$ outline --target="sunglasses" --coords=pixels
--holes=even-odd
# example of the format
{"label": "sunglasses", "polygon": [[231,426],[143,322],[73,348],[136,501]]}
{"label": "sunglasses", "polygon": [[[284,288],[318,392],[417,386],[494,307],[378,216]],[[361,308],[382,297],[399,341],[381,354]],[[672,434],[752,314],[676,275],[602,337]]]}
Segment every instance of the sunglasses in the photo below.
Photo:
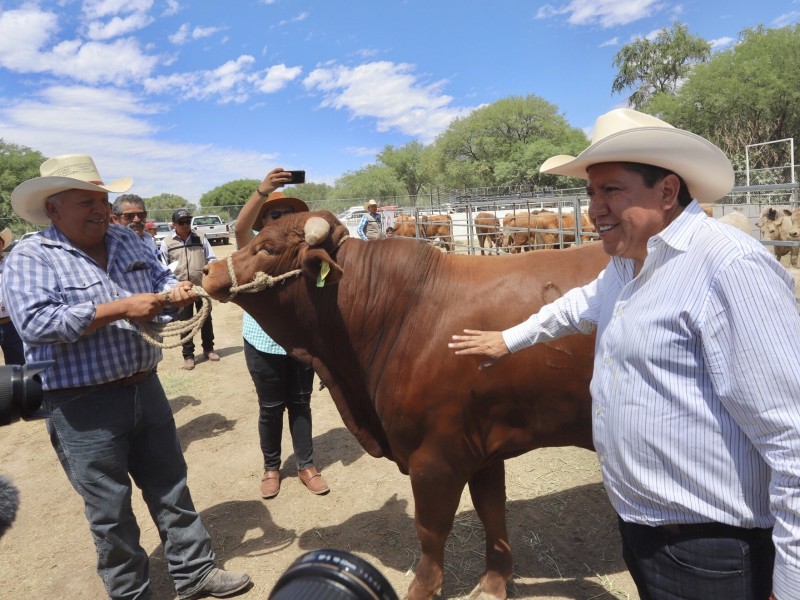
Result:
{"label": "sunglasses", "polygon": [[191,222],[191,220],[180,220],[175,222],[178,225],[189,225]]}
{"label": "sunglasses", "polygon": [[136,212],[122,213],[120,216],[129,221],[132,221],[136,216],[141,220],[145,220],[148,214],[146,210],[142,212]]}
{"label": "sunglasses", "polygon": [[272,219],[272,220],[276,220],[281,218],[281,216],[295,213],[294,209],[287,209],[285,210],[275,210],[268,213]]}

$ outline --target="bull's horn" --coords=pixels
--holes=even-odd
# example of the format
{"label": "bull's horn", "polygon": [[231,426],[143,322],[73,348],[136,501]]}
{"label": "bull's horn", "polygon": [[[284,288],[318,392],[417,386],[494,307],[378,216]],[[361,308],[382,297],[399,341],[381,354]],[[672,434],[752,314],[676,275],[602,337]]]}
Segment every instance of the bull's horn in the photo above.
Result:
{"label": "bull's horn", "polygon": [[305,241],[310,246],[315,246],[324,241],[330,233],[330,225],[324,218],[315,216],[309,218],[304,225]]}

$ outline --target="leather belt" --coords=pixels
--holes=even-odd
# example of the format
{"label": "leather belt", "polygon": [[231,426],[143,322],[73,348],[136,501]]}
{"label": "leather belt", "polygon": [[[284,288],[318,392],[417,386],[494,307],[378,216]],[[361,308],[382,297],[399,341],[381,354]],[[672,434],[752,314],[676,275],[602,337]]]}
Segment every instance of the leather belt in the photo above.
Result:
{"label": "leather belt", "polygon": [[11,322],[11,318],[9,317],[0,317],[0,325],[3,325],[7,324]]}
{"label": "leather belt", "polygon": [[48,390],[44,393],[55,394],[74,394],[116,389],[130,386],[138,384],[142,382],[154,372],[152,369],[148,371],[142,371],[126,377],[119,379],[94,385]]}
{"label": "leather belt", "polygon": [[760,539],[766,537],[771,537],[772,533],[772,528],[744,528],[727,524],[710,522],[711,523],[687,524],[665,524],[658,527],[670,535],[675,537],[698,538],[730,538],[746,540]]}

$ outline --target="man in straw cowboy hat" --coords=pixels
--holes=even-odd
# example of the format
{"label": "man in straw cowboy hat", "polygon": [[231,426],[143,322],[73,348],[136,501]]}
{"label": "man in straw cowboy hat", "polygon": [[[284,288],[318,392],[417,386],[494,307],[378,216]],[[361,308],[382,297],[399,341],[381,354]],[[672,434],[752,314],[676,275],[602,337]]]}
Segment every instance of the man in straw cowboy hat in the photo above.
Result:
{"label": "man in straw cowboy hat", "polygon": [[800,324],[791,276],[757,240],[707,216],[697,202],[713,202],[725,196],[733,186],[733,170],[727,157],[708,140],[636,111],[620,108],[597,118],[591,145],[578,156],[555,156],[541,165],[542,172],[586,178],[590,215],[611,262],[593,283],[570,291],[521,324],[501,332],[466,330],[449,344],[459,354],[480,354],[484,369],[511,352],[572,333],[597,332],[592,387],[594,441],[607,492],[618,515],[624,556],[642,599],[767,599],[772,592],[777,600],[800,599]]}
{"label": "man in straw cowboy hat", "polygon": [[[8,301],[0,290],[0,348],[2,348],[5,365],[21,365],[25,364],[23,345],[22,341],[12,321],[7,308]],[[10,246],[13,238],[12,232],[6,227],[0,234],[0,283],[2,280],[2,275],[5,264],[3,263],[4,256],[3,252]]]}
{"label": "man in straw cowboy hat", "polygon": [[3,293],[17,300],[10,306],[12,319],[19,326],[29,361],[55,361],[41,375],[48,430],[53,446],[72,485],[84,500],[85,511],[97,550],[97,569],[111,598],[151,598],[148,557],[139,540],[139,528],[131,507],[132,477],[139,488],[162,538],[170,572],[180,599],[209,595],[226,596],[247,586],[250,577],[217,569],[210,539],[193,505],[187,484],[187,471],[171,410],[155,369],[162,352],[141,338],[135,323],[151,321],[168,306],[179,307],[195,301],[190,282],[181,285],[129,228],[110,223],[109,192],[122,193],[132,185],[131,178],[122,178],[105,186],[90,156],[76,154],[53,157],[40,166],[41,176],[21,183],[11,194],[11,204],[17,215],[34,224],[51,226],[12,252],[6,267]]}
{"label": "man in straw cowboy hat", "polygon": [[[329,486],[314,465],[312,435],[311,395],[314,375],[312,367],[290,356],[262,330],[246,311],[243,316],[243,335],[245,360],[256,390],[259,404],[259,436],[263,459],[264,471],[260,485],[260,496],[265,499],[276,497],[280,490],[281,453],[284,412],[288,412],[289,425],[299,478],[308,490],[318,496],[329,493]],[[274,224],[286,215],[310,210],[304,201],[275,191],[291,181],[291,173],[279,167],[269,172],[253,193],[238,215],[235,227],[237,245],[241,248],[255,237],[254,231]]]}

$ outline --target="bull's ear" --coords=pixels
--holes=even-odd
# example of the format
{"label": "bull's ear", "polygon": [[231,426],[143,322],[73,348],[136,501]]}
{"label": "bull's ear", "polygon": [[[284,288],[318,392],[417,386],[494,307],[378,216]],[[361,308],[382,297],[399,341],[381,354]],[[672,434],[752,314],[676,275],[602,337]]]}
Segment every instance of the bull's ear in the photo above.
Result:
{"label": "bull's ear", "polygon": [[304,276],[312,278],[316,281],[316,285],[320,287],[337,284],[343,276],[343,270],[330,256],[327,251],[321,248],[309,248],[305,252],[301,261],[302,272]]}

